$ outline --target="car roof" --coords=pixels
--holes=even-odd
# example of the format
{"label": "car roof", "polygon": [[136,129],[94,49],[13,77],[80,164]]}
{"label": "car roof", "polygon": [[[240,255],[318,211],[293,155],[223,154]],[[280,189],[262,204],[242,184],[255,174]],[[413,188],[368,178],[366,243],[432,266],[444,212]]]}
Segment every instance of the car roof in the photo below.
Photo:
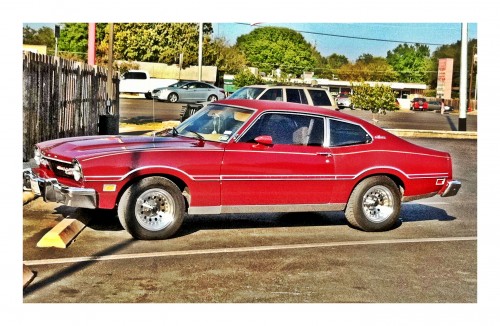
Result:
{"label": "car roof", "polygon": [[309,86],[281,85],[247,85],[241,88],[249,87],[258,88],[263,88],[267,89],[272,88],[291,88],[298,89],[296,88],[303,89],[308,89],[323,90],[328,91],[324,88],[320,87]]}

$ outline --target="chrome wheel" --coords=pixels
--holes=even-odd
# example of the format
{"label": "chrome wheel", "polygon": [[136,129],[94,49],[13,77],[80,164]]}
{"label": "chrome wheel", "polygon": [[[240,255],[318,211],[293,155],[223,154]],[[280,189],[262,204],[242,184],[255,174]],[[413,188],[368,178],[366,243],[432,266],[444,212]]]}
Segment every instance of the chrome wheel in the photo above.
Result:
{"label": "chrome wheel", "polygon": [[393,214],[395,207],[395,203],[394,199],[393,194],[390,189],[381,185],[377,185],[370,188],[364,195],[362,201],[362,210],[366,218],[370,221],[376,223],[380,223],[385,221]]}
{"label": "chrome wheel", "polygon": [[158,231],[166,228],[174,222],[175,214],[175,201],[171,194],[164,190],[159,188],[153,188],[142,193],[137,199],[135,206],[135,216],[139,224],[145,229],[149,231]]}

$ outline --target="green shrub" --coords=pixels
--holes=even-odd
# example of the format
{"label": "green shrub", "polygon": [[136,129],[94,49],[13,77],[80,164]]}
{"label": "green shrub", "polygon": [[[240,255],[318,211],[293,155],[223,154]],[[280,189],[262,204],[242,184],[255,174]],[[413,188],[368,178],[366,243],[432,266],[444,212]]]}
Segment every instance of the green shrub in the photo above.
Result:
{"label": "green shrub", "polygon": [[366,83],[362,83],[355,86],[353,84],[353,89],[352,102],[354,107],[365,110],[369,110],[375,113],[379,113],[386,114],[386,111],[391,111],[399,109],[397,102],[395,93],[390,86],[381,85],[379,84],[372,86]]}

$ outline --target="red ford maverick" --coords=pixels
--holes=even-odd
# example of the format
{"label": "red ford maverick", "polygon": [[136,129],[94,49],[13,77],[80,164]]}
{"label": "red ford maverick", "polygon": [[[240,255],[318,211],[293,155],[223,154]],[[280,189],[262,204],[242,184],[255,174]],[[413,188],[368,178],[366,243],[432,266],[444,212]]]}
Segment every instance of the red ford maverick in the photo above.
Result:
{"label": "red ford maverick", "polygon": [[181,227],[185,214],[257,213],[264,212],[344,211],[347,220],[353,227],[367,231],[382,231],[391,229],[397,221],[402,202],[438,195],[443,197],[456,195],[462,184],[452,176],[452,159],[448,153],[417,146],[365,121],[334,110],[298,104],[270,101],[246,100],[224,100],[209,104],[177,127],[151,136],[99,136],[77,137],[45,141],[36,145],[34,158],[39,167],[23,171],[24,184],[46,200],[76,207],[107,209],[116,209],[122,226],[134,237],[140,239],[164,239],[170,237]]}

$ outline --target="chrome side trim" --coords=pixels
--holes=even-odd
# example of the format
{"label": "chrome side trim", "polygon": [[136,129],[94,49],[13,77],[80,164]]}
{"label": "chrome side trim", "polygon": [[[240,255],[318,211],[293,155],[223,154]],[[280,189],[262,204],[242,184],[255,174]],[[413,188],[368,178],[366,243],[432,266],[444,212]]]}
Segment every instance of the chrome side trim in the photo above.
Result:
{"label": "chrome side trim", "polygon": [[188,214],[199,215],[226,214],[229,213],[276,213],[299,212],[337,211],[341,211],[345,209],[346,204],[342,203],[337,203],[333,204],[309,204],[287,205],[253,205],[231,206],[209,206],[189,207]]}
{"label": "chrome side trim", "polygon": [[402,202],[408,202],[417,200],[431,197],[435,196],[438,192],[434,192],[430,193],[421,195],[407,196],[403,196],[402,198]]}

